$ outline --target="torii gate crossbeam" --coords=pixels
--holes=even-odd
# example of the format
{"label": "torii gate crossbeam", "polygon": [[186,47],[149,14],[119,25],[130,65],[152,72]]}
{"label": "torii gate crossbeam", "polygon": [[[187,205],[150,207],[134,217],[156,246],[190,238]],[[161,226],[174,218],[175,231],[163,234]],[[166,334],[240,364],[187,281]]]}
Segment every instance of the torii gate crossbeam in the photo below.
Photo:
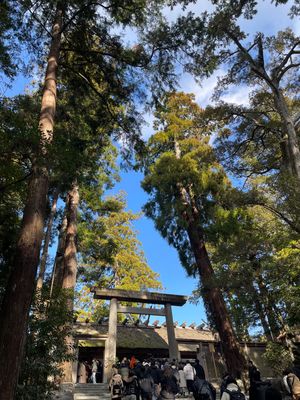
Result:
{"label": "torii gate crossbeam", "polygon": [[[169,359],[179,359],[178,344],[176,340],[172,312],[172,305],[181,306],[185,304],[187,300],[187,296],[149,292],[142,292],[122,290],[118,289],[104,290],[94,288],[90,291],[94,293],[94,299],[99,299],[110,300],[109,322],[108,337],[105,345],[104,364],[104,383],[108,380],[114,362],[116,358],[117,326],[117,313],[126,313],[141,314],[165,316],[167,329],[169,350]],[[122,306],[118,305],[118,301],[127,302],[133,302],[164,305],[164,309],[157,309]]]}

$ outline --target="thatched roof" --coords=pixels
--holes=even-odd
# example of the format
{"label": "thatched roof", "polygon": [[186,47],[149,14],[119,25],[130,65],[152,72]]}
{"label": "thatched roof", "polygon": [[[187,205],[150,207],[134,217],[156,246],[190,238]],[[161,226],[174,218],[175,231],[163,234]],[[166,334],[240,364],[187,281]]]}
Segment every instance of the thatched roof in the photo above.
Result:
{"label": "thatched roof", "polygon": [[[167,331],[167,327],[139,327],[118,325],[117,330],[117,347],[122,348],[168,349]],[[196,344],[200,342],[215,342],[216,340],[212,332],[188,328],[175,328],[175,336],[179,343],[179,349],[182,351],[196,351]],[[86,339],[92,339],[97,347],[98,345],[97,338],[101,339],[107,337],[108,331],[108,325],[90,324],[74,324],[75,334],[79,339],[84,340],[81,344],[86,343]]]}

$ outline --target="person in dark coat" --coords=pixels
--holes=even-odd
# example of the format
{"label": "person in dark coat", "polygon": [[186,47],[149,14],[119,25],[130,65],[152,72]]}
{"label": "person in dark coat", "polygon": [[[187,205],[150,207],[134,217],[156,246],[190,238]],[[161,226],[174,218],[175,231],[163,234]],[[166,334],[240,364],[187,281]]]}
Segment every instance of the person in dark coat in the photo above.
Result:
{"label": "person in dark coat", "polygon": [[263,388],[261,384],[261,377],[260,372],[257,367],[256,367],[252,361],[249,361],[249,370],[248,368],[249,374],[250,385],[249,392],[249,399],[251,400],[255,400],[259,399],[260,395],[259,393]]}
{"label": "person in dark coat", "polygon": [[216,399],[216,391],[212,385],[207,381],[205,379],[201,379],[197,376],[196,375],[195,380],[193,386],[193,395],[195,400],[201,400],[205,398],[205,399],[214,400]]}
{"label": "person in dark coat", "polygon": [[265,394],[265,400],[282,400],[282,396],[280,392],[275,388],[274,387],[270,387],[266,389]]}
{"label": "person in dark coat", "polygon": [[149,371],[151,375],[154,382],[154,393],[153,398],[158,398],[160,393],[160,385],[162,373],[162,370],[156,365],[154,360],[152,360],[150,366]]}
{"label": "person in dark coat", "polygon": [[150,373],[150,368],[148,367],[142,366],[141,371],[141,376],[139,380],[138,379],[139,388],[139,392],[142,399],[143,400],[152,400],[152,398],[154,391],[154,382],[152,377]]}
{"label": "person in dark coat", "polygon": [[175,399],[175,395],[179,392],[179,388],[177,382],[177,380],[174,375],[173,371],[171,367],[167,366],[166,368],[165,366],[161,379],[161,388],[160,399],[165,400],[163,399],[173,400]]}
{"label": "person in dark coat", "polygon": [[205,373],[204,369],[200,363],[201,362],[197,359],[196,358],[194,366],[196,373],[196,377],[197,375],[200,379],[205,380]]}
{"label": "person in dark coat", "polygon": [[222,376],[222,380],[220,388],[220,398],[221,398],[223,393],[225,390],[227,386],[227,378],[231,375],[227,372],[225,372]]}
{"label": "person in dark coat", "polygon": [[139,395],[139,390],[138,385],[137,378],[130,370],[128,378],[125,380],[124,381],[124,389],[123,396],[125,396],[121,399],[128,400],[137,400]]}

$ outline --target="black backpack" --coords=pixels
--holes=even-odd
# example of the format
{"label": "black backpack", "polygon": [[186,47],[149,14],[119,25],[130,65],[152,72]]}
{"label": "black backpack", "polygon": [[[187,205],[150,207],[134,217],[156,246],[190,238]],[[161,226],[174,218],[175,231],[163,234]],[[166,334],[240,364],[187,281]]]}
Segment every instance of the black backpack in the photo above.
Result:
{"label": "black backpack", "polygon": [[153,384],[154,384],[153,380],[151,376],[147,376],[139,380],[139,385],[142,392],[143,393],[152,393],[153,388]]}
{"label": "black backpack", "polygon": [[121,397],[123,390],[124,387],[123,384],[122,380],[118,378],[113,378],[112,383],[112,394],[113,396],[117,396]]}
{"label": "black backpack", "polygon": [[196,387],[196,391],[198,395],[201,400],[211,400],[214,398],[213,393],[211,389],[210,385],[208,381],[204,380],[204,381],[197,389]]}
{"label": "black backpack", "polygon": [[125,395],[132,395],[136,394],[137,390],[137,383],[136,379],[131,382],[126,384],[125,385]]}
{"label": "black backpack", "polygon": [[121,397],[123,390],[123,388],[121,384],[114,384],[112,388],[112,393],[114,396],[119,395]]}
{"label": "black backpack", "polygon": [[246,400],[246,398],[244,394],[239,390],[234,391],[230,391],[226,389],[223,391],[230,395],[230,400]]}

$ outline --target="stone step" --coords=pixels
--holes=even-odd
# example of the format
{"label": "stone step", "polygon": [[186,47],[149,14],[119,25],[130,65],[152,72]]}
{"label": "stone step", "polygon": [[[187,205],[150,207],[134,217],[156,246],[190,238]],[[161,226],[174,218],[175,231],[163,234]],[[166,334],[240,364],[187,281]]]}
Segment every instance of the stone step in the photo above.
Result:
{"label": "stone step", "polygon": [[108,388],[108,384],[106,383],[99,383],[95,384],[89,383],[83,384],[85,383],[77,383],[76,385],[75,383],[75,388],[88,388],[92,387],[103,388]]}
{"label": "stone step", "polygon": [[76,384],[74,388],[74,400],[109,400],[111,399],[111,395],[107,384],[103,383],[99,384]]}
{"label": "stone step", "polygon": [[105,390],[106,391],[102,390],[97,390],[99,391],[95,390],[74,390],[74,393],[79,393],[77,394],[83,393],[83,394],[87,393],[92,394],[102,394],[109,393],[109,391]]}
{"label": "stone step", "polygon": [[107,386],[106,388],[85,388],[81,387],[79,388],[75,387],[74,390],[77,391],[108,391],[108,390]]}
{"label": "stone step", "polygon": [[110,394],[101,394],[97,396],[89,394],[79,394],[75,393],[74,396],[74,400],[107,400],[111,399],[111,398]]}
{"label": "stone step", "polygon": [[76,384],[74,388],[76,390],[109,390],[108,387],[108,385],[106,384],[100,385],[102,384],[84,384],[78,385]]}

